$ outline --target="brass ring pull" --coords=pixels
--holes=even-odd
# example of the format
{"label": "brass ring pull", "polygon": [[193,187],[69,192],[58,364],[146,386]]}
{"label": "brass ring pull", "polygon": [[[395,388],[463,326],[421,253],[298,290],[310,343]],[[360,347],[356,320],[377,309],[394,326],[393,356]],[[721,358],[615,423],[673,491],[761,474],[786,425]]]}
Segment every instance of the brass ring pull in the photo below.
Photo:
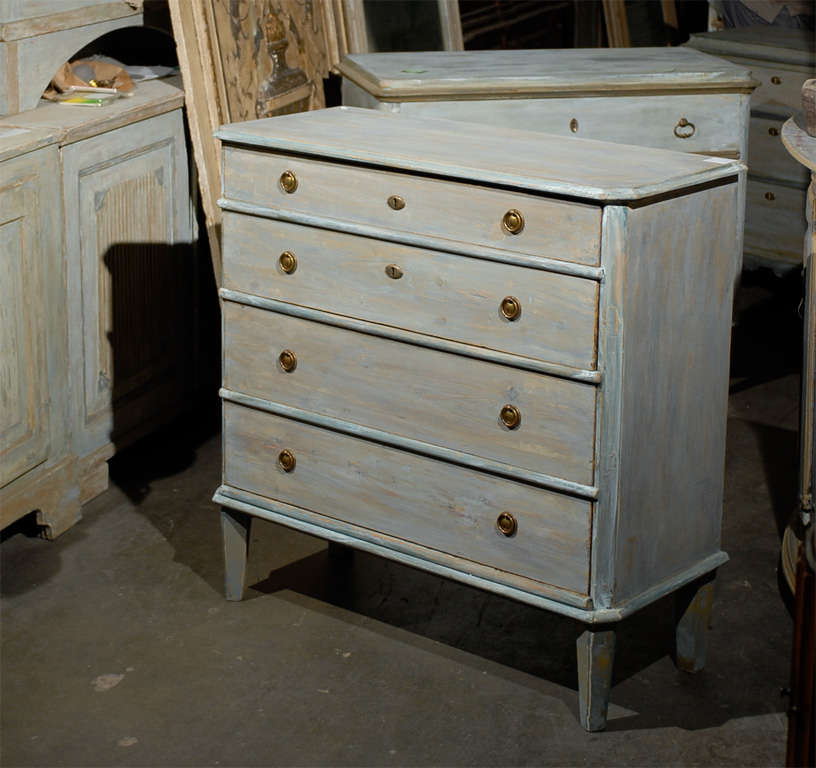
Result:
{"label": "brass ring pull", "polygon": [[524,218],[520,211],[516,209],[509,209],[504,215],[502,221],[503,228],[509,233],[515,235],[519,234],[524,228]]}
{"label": "brass ring pull", "polygon": [[400,196],[396,195],[393,195],[388,198],[388,204],[391,209],[396,211],[401,210],[405,207],[406,204],[404,199]]}
{"label": "brass ring pull", "polygon": [[764,195],[765,199],[769,201],[774,201],[775,199],[775,194],[772,192],[766,192]]}
{"label": "brass ring pull", "polygon": [[297,268],[297,260],[295,255],[290,251],[284,251],[279,257],[279,264],[284,273],[289,274],[294,273]]}
{"label": "brass ring pull", "polygon": [[294,172],[290,170],[285,170],[280,177],[280,185],[284,192],[290,194],[295,192],[298,186],[298,180]]}
{"label": "brass ring pull", "polygon": [[505,426],[509,429],[515,429],[520,425],[521,419],[521,414],[518,408],[510,404],[506,404],[501,408],[500,415],[500,419]]}
{"label": "brass ring pull", "polygon": [[694,134],[696,129],[694,124],[690,122],[683,116],[674,127],[674,134],[677,138],[684,139],[691,138]]}
{"label": "brass ring pull", "polygon": [[501,314],[508,320],[513,321],[519,317],[521,313],[521,305],[519,300],[515,297],[511,296],[507,296],[502,301],[500,307]]}
{"label": "brass ring pull", "polygon": [[513,536],[517,530],[517,522],[513,515],[507,512],[502,512],[498,517],[496,523],[499,532],[508,537]]}
{"label": "brass ring pull", "polygon": [[286,373],[294,371],[297,366],[297,359],[295,353],[288,349],[284,349],[280,354],[278,359],[281,367]]}
{"label": "brass ring pull", "polygon": [[295,468],[296,462],[294,454],[289,449],[283,449],[278,456],[278,462],[281,468],[286,472],[290,472]]}

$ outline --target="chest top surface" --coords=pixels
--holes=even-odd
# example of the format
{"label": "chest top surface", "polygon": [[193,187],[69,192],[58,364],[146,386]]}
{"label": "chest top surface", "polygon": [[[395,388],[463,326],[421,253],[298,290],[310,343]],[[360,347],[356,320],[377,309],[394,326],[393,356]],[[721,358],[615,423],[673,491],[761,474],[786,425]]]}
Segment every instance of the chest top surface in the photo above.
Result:
{"label": "chest top surface", "polygon": [[445,120],[399,117],[373,110],[341,107],[232,124],[222,127],[215,135],[225,143],[319,157],[326,159],[370,165],[479,183],[504,186],[595,201],[624,201],[641,199],[735,176],[745,167],[734,161],[677,152]]}
{"label": "chest top surface", "polygon": [[340,64],[340,73],[377,97],[391,100],[423,98],[502,98],[562,95],[566,92],[607,95],[623,92],[731,90],[750,90],[754,84],[748,70],[726,61],[690,48],[665,48],[478,51],[383,53],[348,55]]}
{"label": "chest top surface", "polygon": [[688,46],[716,55],[742,57],[812,68],[816,67],[816,44],[813,31],[801,29],[791,29],[762,25],[728,29],[718,32],[699,33],[691,35]]}

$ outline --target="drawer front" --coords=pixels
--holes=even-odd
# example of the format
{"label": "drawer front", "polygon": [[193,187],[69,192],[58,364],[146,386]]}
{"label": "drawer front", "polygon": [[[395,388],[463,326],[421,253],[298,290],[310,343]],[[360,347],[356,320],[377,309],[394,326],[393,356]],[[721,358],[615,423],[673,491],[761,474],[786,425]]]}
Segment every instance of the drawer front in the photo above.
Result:
{"label": "drawer front", "polygon": [[430,117],[468,121],[583,138],[646,146],[685,152],[710,152],[736,156],[742,152],[748,111],[748,94],[697,94],[673,96],[646,96],[454,101],[407,102],[400,105],[400,113],[412,117]]}
{"label": "drawer front", "polygon": [[[437,237],[458,242],[470,243],[588,265],[598,265],[600,256],[601,207],[561,201],[517,192],[484,188],[463,183],[291,157],[242,148],[224,147],[224,196],[229,199],[383,229]],[[516,234],[509,233],[503,223],[505,214],[512,210],[521,211],[524,227]],[[284,192],[279,179],[287,169],[295,174],[298,184],[292,193]],[[396,210],[389,206],[389,198],[399,196],[405,205]],[[518,163],[518,158],[508,158],[509,164]]]}
{"label": "drawer front", "polygon": [[[224,406],[225,484],[316,512],[335,519],[528,578],[585,594],[588,588],[591,503],[420,456],[225,402]],[[518,524],[515,534],[507,537],[498,531],[497,519],[504,511],[512,514]],[[279,466],[278,455],[286,449],[295,457],[295,467],[287,473]]]}
{"label": "drawer front", "polygon": [[749,177],[746,195],[745,252],[765,258],[798,264],[802,263],[806,228],[805,213],[806,189],[798,189]]}
{"label": "drawer front", "polygon": [[[369,321],[584,369],[595,369],[598,284],[591,280],[433,251],[228,212],[223,213],[224,287]],[[522,314],[515,320],[508,320],[501,311],[502,300],[509,296],[519,300]],[[297,259],[296,270],[288,275],[279,265],[279,255],[288,249]],[[398,280],[388,276],[385,269],[396,264],[403,274]]]}
{"label": "drawer front", "polygon": [[[592,482],[596,390],[593,385],[574,382],[393,341],[236,304],[225,301],[224,384],[227,388],[265,399],[591,486]],[[295,353],[295,369],[286,372],[278,360],[284,349]],[[520,415],[520,424],[513,426],[514,413],[505,413],[511,429],[500,419],[504,405],[512,405]]]}
{"label": "drawer front", "polygon": [[801,87],[806,79],[814,77],[814,73],[809,73],[805,68],[799,68],[774,66],[771,62],[764,62],[734,57],[728,57],[732,61],[742,65],[751,70],[752,77],[760,83],[751,96],[751,110],[760,110],[764,107],[771,107],[788,116],[801,109]]}
{"label": "drawer front", "polygon": [[750,120],[749,149],[749,170],[751,174],[803,186],[809,182],[809,171],[788,153],[782,142],[781,131],[785,118],[765,118],[752,116]]}

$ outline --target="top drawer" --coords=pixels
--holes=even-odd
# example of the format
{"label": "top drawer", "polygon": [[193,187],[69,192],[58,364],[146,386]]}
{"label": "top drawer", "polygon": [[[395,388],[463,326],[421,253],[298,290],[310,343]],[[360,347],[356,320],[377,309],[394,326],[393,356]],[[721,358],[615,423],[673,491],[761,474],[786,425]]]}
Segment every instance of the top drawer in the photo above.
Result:
{"label": "top drawer", "polygon": [[729,57],[733,62],[741,64],[750,69],[752,75],[760,84],[753,93],[751,99],[751,109],[763,111],[763,108],[772,108],[788,116],[801,108],[801,87],[805,80],[814,76],[814,72],[808,72],[807,68],[781,65],[771,62],[763,62],[733,57]]}
{"label": "top drawer", "polygon": [[[503,249],[508,251],[595,266],[600,258],[601,207],[562,201],[544,197],[401,173],[293,157],[245,148],[225,147],[223,185],[225,198],[265,207],[280,208],[317,217]],[[281,176],[286,170],[294,174],[297,185],[289,193],[282,188]],[[519,212],[521,219],[507,220],[504,215],[511,211]],[[401,198],[392,208],[389,198]]]}

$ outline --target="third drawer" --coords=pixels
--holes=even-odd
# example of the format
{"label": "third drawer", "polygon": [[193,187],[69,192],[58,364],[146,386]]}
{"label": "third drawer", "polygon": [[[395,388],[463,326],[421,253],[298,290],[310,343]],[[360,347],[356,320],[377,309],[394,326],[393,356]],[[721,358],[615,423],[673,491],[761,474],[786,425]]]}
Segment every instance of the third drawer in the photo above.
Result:
{"label": "third drawer", "polygon": [[[230,390],[367,427],[589,486],[593,481],[596,386],[395,341],[225,301],[224,386]],[[282,361],[293,370],[285,371],[279,356],[284,352],[292,354]]]}

